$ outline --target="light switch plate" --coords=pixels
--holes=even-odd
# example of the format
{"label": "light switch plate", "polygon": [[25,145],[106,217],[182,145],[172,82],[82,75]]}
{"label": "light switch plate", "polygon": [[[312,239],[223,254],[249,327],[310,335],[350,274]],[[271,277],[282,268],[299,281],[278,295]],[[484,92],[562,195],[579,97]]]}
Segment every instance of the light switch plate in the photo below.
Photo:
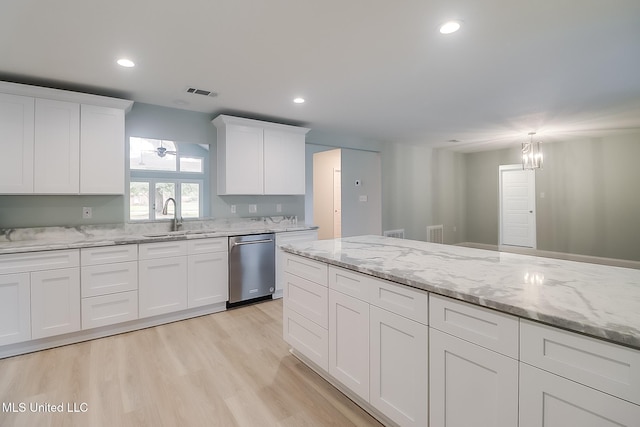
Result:
{"label": "light switch plate", "polygon": [[257,205],[255,204],[250,204],[249,207],[249,212],[252,213],[256,213],[257,211]]}

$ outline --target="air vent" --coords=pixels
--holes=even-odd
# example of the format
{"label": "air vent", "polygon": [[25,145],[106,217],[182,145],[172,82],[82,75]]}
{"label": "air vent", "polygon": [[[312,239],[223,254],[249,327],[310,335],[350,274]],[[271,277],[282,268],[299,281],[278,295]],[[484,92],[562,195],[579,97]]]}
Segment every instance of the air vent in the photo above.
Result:
{"label": "air vent", "polygon": [[405,230],[403,229],[398,229],[394,230],[387,230],[383,232],[384,237],[388,237],[399,238],[404,239],[404,234]]}
{"label": "air vent", "polygon": [[435,225],[431,226],[427,226],[426,228],[427,232],[427,242],[438,243],[443,243],[443,225]]}
{"label": "air vent", "polygon": [[211,97],[216,97],[218,94],[212,91],[194,88],[193,87],[189,87],[186,91],[188,93],[206,96]]}

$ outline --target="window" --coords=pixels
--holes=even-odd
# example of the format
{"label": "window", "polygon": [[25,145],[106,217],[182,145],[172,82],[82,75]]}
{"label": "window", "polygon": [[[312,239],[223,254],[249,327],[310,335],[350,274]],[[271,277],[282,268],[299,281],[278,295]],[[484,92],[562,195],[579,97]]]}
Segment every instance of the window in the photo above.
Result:
{"label": "window", "polygon": [[206,170],[208,150],[208,146],[196,144],[180,144],[173,141],[145,138],[131,137],[129,141],[130,145],[130,151],[129,160],[130,164],[129,211],[129,220],[160,220],[174,218],[174,205],[169,203],[166,216],[162,214],[163,209],[170,197],[175,201],[175,209],[178,217],[187,218],[200,218],[204,216]]}

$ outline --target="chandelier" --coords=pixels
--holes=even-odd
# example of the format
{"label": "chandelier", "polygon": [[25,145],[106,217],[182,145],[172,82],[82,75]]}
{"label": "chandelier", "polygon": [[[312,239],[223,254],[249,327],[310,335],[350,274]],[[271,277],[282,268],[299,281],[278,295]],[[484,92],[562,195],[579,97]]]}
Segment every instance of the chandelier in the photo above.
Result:
{"label": "chandelier", "polygon": [[535,169],[542,168],[543,164],[543,155],[540,149],[540,141],[533,142],[533,136],[537,132],[531,132],[528,134],[530,137],[530,142],[522,142],[522,163],[523,169]]}

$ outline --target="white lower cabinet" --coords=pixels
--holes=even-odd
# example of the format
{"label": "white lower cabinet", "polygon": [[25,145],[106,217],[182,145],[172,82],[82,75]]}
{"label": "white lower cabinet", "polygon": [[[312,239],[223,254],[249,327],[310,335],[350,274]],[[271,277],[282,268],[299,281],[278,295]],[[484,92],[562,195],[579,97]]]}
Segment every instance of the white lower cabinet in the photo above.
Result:
{"label": "white lower cabinet", "polygon": [[631,403],[586,386],[520,362],[520,422],[519,427],[556,427],[577,426],[584,427],[637,427],[640,423],[640,406]]}
{"label": "white lower cabinet", "polygon": [[138,291],[127,291],[85,298],[82,299],[82,328],[87,329],[115,324],[138,319]]}
{"label": "white lower cabinet", "polygon": [[427,389],[428,379],[428,330],[427,326],[375,306],[371,306],[369,314],[370,320],[370,404],[399,425],[421,427],[426,426],[428,417],[428,393]]}
{"label": "white lower cabinet", "polygon": [[30,280],[29,273],[0,275],[0,346],[26,341],[31,339],[31,318],[30,295]]}
{"label": "white lower cabinet", "polygon": [[285,281],[284,274],[286,267],[285,261],[286,259],[286,253],[281,249],[281,245],[296,243],[307,242],[317,240],[317,230],[305,230],[307,231],[285,232],[276,233],[276,287],[273,296],[274,299],[283,297],[284,281]]}
{"label": "white lower cabinet", "polygon": [[80,272],[78,267],[61,269],[31,272],[31,313],[32,339],[43,338],[80,330],[81,325],[80,292]]}
{"label": "white lower cabinet", "polygon": [[506,356],[432,328],[430,328],[429,344],[430,425],[442,427],[516,427],[518,422],[518,361]]}
{"label": "white lower cabinet", "polygon": [[139,261],[139,317],[142,318],[187,309],[187,260],[185,255],[172,258],[162,258]]}
{"label": "white lower cabinet", "polygon": [[329,374],[366,401],[369,401],[369,303],[331,289],[329,293]]}
{"label": "white lower cabinet", "polygon": [[225,252],[197,254],[188,256],[188,307],[190,308],[202,306],[210,304],[226,302],[228,299],[228,253],[225,249]]}

